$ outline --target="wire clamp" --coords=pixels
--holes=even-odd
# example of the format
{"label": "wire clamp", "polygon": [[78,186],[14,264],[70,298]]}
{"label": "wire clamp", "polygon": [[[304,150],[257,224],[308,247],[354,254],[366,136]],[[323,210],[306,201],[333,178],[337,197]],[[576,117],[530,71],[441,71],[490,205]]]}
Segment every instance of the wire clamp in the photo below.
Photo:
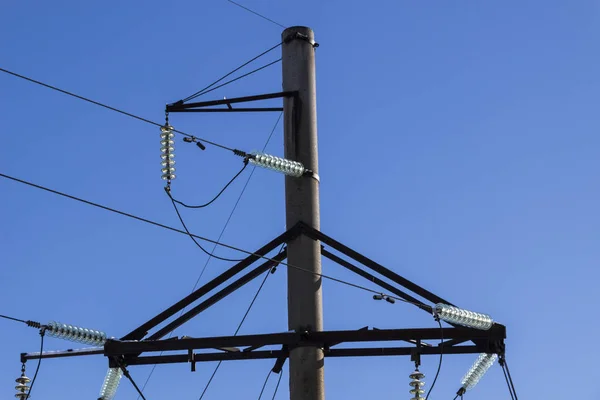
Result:
{"label": "wire clamp", "polygon": [[308,169],[304,171],[303,175],[306,176],[310,177],[314,179],[319,183],[320,183],[320,176],[316,173],[311,170],[308,170]]}

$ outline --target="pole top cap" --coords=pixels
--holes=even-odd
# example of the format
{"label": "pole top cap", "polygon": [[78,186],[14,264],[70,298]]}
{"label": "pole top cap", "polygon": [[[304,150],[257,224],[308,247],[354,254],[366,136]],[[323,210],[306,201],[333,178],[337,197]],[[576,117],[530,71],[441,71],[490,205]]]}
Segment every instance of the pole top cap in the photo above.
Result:
{"label": "pole top cap", "polygon": [[302,26],[294,26],[285,29],[282,33],[282,38],[284,45],[294,40],[298,39],[306,41],[316,48],[320,45],[314,41],[314,32],[311,28]]}

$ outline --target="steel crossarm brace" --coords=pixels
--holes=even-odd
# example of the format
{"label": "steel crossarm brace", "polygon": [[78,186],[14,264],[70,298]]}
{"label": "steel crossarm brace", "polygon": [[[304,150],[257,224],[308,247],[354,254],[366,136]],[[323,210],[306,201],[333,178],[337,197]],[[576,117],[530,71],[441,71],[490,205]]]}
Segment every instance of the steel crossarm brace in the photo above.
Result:
{"label": "steel crossarm brace", "polygon": [[453,304],[394,272],[363,255],[348,247],[319,231],[302,222],[300,223],[302,232],[314,240],[318,240],[324,243],[345,255],[359,262],[374,271],[433,303],[444,303],[449,305]]}
{"label": "steel crossarm brace", "polygon": [[[223,105],[227,105],[228,109],[223,110],[236,111],[236,109],[230,107],[231,104],[258,101],[277,98],[292,97],[298,96],[296,91],[288,91],[286,92],[280,92],[249,96],[217,100],[189,103],[181,103],[179,102],[172,104],[166,106],[166,112],[184,112],[187,110],[194,110],[202,108]],[[265,111],[265,109],[256,109],[259,111]],[[277,109],[281,111],[281,108]]]}
{"label": "steel crossarm brace", "polygon": [[299,228],[297,225],[282,234],[278,236],[249,256],[212,280],[168,308],[122,337],[121,340],[141,340],[149,331],[175,314],[228,280],[248,267],[260,258],[267,254],[278,246],[296,237],[299,233]]}
{"label": "steel crossarm brace", "polygon": [[331,260],[351,271],[383,288],[405,300],[430,313],[432,312],[431,306],[426,305],[417,299],[411,296],[405,292],[380,279],[358,267],[332,253],[325,249],[322,249],[322,255]]}
{"label": "steel crossarm brace", "polygon": [[205,310],[254,279],[278,264],[280,262],[284,260],[287,256],[286,250],[284,250],[273,257],[272,260],[268,260],[256,268],[240,278],[195,307],[186,312],[150,336],[147,340],[156,340],[161,338]]}
{"label": "steel crossarm brace", "polygon": [[[488,331],[465,328],[421,328],[399,329],[363,330],[339,331],[304,332],[289,332],[269,334],[197,338],[186,338],[174,340],[142,341],[130,341],[108,340],[105,345],[104,352],[105,356],[112,357],[124,356],[149,352],[222,348],[225,347],[237,347],[279,345],[291,348],[301,346],[318,346],[327,348],[334,344],[349,342],[367,342],[390,341],[455,339],[480,340],[480,343],[491,343],[502,342],[506,336],[505,329],[503,325],[495,325]],[[238,353],[253,353],[242,351]]]}

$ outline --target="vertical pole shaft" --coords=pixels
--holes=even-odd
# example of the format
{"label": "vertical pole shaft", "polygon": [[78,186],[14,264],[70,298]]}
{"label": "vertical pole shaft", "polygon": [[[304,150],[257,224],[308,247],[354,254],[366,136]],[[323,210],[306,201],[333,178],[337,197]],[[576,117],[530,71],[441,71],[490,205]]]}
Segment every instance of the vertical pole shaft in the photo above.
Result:
{"label": "vertical pole shaft", "polygon": [[[282,34],[283,43],[282,48],[283,91],[298,91],[297,97],[284,98],[284,149],[286,158],[300,162],[314,173],[314,177],[306,176],[298,178],[286,176],[285,180],[286,202],[286,222],[288,229],[300,221],[316,229],[320,229],[316,102],[314,31],[306,27],[289,27]],[[321,281],[320,276],[288,267],[288,322],[290,330],[322,331],[323,327]],[[324,357],[322,349],[314,347],[301,347],[290,350],[290,392],[291,400],[324,400]],[[287,244],[288,263],[321,274],[321,260],[320,243],[305,236],[301,235]]]}

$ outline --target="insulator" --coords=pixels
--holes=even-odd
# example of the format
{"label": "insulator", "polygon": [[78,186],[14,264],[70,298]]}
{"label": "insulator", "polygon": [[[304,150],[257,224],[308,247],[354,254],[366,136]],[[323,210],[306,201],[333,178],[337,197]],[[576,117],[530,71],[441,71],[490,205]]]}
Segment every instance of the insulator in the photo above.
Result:
{"label": "insulator", "polygon": [[26,375],[25,377],[24,372],[23,372],[21,376],[15,380],[15,381],[19,384],[14,387],[18,391],[15,395],[15,397],[21,400],[24,400],[28,398],[30,388],[27,384],[31,381],[30,380]]}
{"label": "insulator", "polygon": [[51,321],[48,325],[46,332],[50,336],[71,341],[92,345],[103,346],[107,339],[106,333],[100,331],[78,327],[64,324],[53,321]]}
{"label": "insulator", "polygon": [[408,376],[412,381],[408,384],[413,388],[408,391],[415,396],[410,400],[419,400],[424,397],[420,396],[426,392],[421,388],[426,384],[421,380],[426,376],[418,370],[416,370]]}
{"label": "insulator", "polygon": [[299,177],[303,175],[306,170],[302,163],[258,152],[250,154],[253,156],[249,158],[249,162],[254,165],[280,172],[293,177]]}
{"label": "insulator", "polygon": [[434,315],[437,315],[441,319],[447,322],[482,330],[489,330],[493,324],[492,318],[488,315],[467,310],[462,309],[442,303],[437,303],[434,308]]}
{"label": "insulator", "polygon": [[160,136],[161,152],[162,179],[169,181],[175,179],[175,166],[174,168],[175,161],[173,160],[174,156],[174,141],[172,140],[174,136],[173,127],[168,124],[160,127],[161,132]]}
{"label": "insulator", "polygon": [[465,390],[469,390],[473,388],[479,381],[487,371],[493,364],[497,358],[497,354],[481,353],[470,369],[461,380],[462,386]]}
{"label": "insulator", "polygon": [[100,393],[98,400],[112,400],[115,395],[121,379],[123,375],[123,371],[119,368],[109,368],[105,377]]}

